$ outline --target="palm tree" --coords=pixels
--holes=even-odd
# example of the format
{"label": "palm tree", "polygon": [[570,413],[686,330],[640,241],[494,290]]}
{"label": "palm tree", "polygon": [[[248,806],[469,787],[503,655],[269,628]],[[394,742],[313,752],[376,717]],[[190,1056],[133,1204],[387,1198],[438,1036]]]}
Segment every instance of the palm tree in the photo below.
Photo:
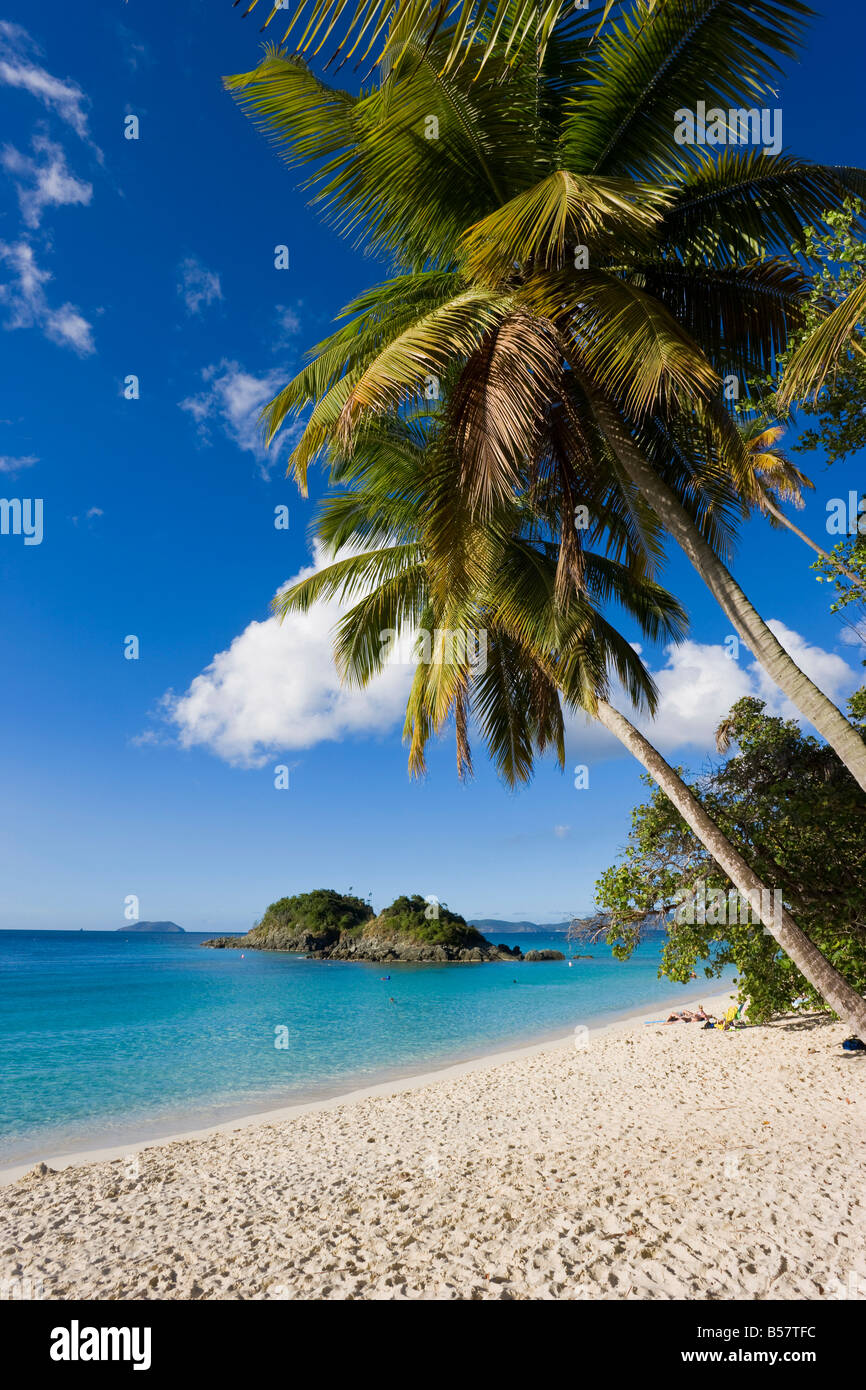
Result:
{"label": "palm tree", "polygon": [[803,505],[802,489],[812,486],[811,482],[787,457],[777,445],[784,432],[784,427],[777,425],[767,427],[764,421],[755,421],[743,428],[744,440],[750,456],[754,472],[753,489],[755,509],[765,516],[773,527],[783,526],[807,545],[831,568],[858,588],[864,588],[864,580],[840,560],[838,556],[827,551],[790,519],[781,508],[785,501],[801,509]]}
{"label": "palm tree", "polygon": [[[613,511],[606,520],[609,550],[624,550],[626,564],[584,547],[563,584],[562,545],[551,536],[550,517],[535,512],[530,497],[504,499],[481,521],[454,485],[460,466],[445,431],[417,417],[407,420],[386,420],[365,428],[350,455],[332,454],[332,480],[351,486],[322,503],[315,531],[328,552],[350,547],[353,551],[279,594],[273,605],[280,614],[307,610],[320,597],[357,598],[336,629],[335,660],[344,681],[365,686],[386,664],[395,637],[434,634],[415,670],[405,725],[413,773],[423,772],[426,743],[454,717],[459,774],[471,771],[470,722],[475,717],[493,762],[509,784],[529,780],[535,755],[552,747],[562,767],[565,753],[562,701],[597,718],[648,770],[738,890],[759,912],[764,886],[675,771],[608,698],[612,671],[636,706],[654,711],[658,692],[638,654],[601,612],[604,601],[614,598],[650,640],[681,637],[686,618],[677,602],[641,570]],[[764,924],[797,967],[834,1010],[861,1032],[866,1030],[866,1003],[784,910]],[[477,661],[464,637],[468,630],[485,632],[485,660]],[[444,636],[461,632],[463,643],[446,642]]]}
{"label": "palm tree", "polygon": [[461,485],[485,509],[526,475],[541,473],[565,504],[605,485],[618,487],[637,528],[662,524],[701,575],[748,649],[866,789],[866,744],[857,730],[790,657],[729,572],[734,513],[755,503],[750,454],[721,396],[725,377],[747,380],[767,365],[801,320],[809,281],[799,266],[777,253],[809,223],[866,187],[864,173],[731,148],[717,160],[673,140],[674,113],[702,89],[731,107],[767,86],[798,38],[804,7],[791,1],[660,0],[649,14],[644,5],[596,44],[586,15],[559,22],[543,46],[504,27],[483,68],[480,44],[443,77],[453,33],[446,29],[426,45],[406,39],[386,82],[356,97],[323,85],[300,59],[270,51],[256,71],[227,81],[240,102],[261,120],[290,163],[307,163],[316,206],[370,250],[390,257],[396,273],[348,307],[346,323],[317,347],[313,360],[279,393],[265,414],[270,438],[290,415],[313,408],[292,463],[302,487],[309,463],[330,440],[347,444],[361,419],[402,406],[434,389],[455,365],[449,417],[461,461]]}

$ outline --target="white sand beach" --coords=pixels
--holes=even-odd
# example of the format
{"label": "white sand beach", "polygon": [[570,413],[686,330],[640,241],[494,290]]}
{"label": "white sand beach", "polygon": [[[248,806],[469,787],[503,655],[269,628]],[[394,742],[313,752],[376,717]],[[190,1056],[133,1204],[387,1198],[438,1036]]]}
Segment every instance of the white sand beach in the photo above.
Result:
{"label": "white sand beach", "polygon": [[[82,1155],[61,1171],[33,1171],[0,1189],[0,1278],[9,1297],[18,1285],[48,1299],[645,1299],[866,1298],[866,1059],[840,1051],[845,1026],[811,1018],[722,1033],[691,1024],[648,1025],[634,1021],[360,1094],[141,1148],[101,1161]],[[728,995],[704,1002],[718,1012]]]}

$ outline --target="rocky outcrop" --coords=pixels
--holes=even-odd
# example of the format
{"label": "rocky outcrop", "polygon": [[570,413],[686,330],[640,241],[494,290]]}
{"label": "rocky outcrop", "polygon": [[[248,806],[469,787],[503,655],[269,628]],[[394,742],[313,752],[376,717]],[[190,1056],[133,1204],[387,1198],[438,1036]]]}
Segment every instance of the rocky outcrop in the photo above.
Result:
{"label": "rocky outcrop", "polygon": [[380,963],[475,962],[515,959],[508,949],[483,940],[475,944],[454,944],[417,940],[401,935],[380,935],[371,931],[358,938],[339,939],[333,946],[307,952],[312,958],[349,961],[354,960]]}
{"label": "rocky outcrop", "polygon": [[494,945],[447,907],[417,895],[399,898],[377,917],[365,903],[325,890],[279,901],[269,908],[262,919],[246,936],[216,938],[202,944],[213,948],[275,950],[302,954],[315,959],[392,963],[513,961],[523,959],[519,946]]}
{"label": "rocky outcrop", "polygon": [[219,949],[256,949],[299,953],[313,959],[391,963],[514,961],[523,959],[519,948],[493,944],[482,938],[476,942],[451,943],[416,940],[403,934],[378,933],[370,929],[359,935],[351,931],[337,934],[332,938],[307,933],[283,934],[278,938],[256,938],[252,932],[245,936],[216,938],[202,943],[208,947]]}
{"label": "rocky outcrop", "polygon": [[530,962],[557,961],[562,961],[566,959],[565,955],[559,951],[551,949],[542,949],[540,950],[529,950],[523,957],[525,961]]}

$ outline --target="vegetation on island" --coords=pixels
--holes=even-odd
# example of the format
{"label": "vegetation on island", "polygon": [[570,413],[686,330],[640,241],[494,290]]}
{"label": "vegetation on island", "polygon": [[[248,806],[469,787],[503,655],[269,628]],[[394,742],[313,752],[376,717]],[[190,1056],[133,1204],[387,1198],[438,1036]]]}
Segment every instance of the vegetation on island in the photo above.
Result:
{"label": "vegetation on island", "polygon": [[320,889],[275,901],[246,936],[211,940],[204,945],[298,952],[333,959],[380,960],[484,960],[520,957],[519,949],[492,945],[482,934],[444,904],[417,894],[399,897],[378,915],[362,899],[330,889]]}
{"label": "vegetation on island", "polygon": [[252,928],[247,939],[248,944],[267,946],[278,949],[281,941],[307,936],[323,940],[334,940],[342,932],[353,931],[374,917],[373,909],[364,900],[350,894],[343,894],[331,889],[317,889],[309,892],[282,898],[269,905],[259,922]]}
{"label": "vegetation on island", "polygon": [[398,935],[404,935],[418,941],[461,947],[472,947],[487,944],[481,932],[467,923],[464,917],[452,911],[444,904],[429,901],[419,894],[401,896],[383,910],[369,930],[374,930],[382,934],[392,932]]}

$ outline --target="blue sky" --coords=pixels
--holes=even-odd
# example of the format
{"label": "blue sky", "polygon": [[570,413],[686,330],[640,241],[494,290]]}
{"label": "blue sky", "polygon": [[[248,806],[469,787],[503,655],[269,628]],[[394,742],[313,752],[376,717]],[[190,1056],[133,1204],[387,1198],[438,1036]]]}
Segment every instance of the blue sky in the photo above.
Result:
{"label": "blue sky", "polygon": [[[626,840],[630,808],[642,795],[637,768],[592,732],[572,731],[568,774],[542,763],[531,787],[509,794],[476,752],[477,778],[460,786],[449,739],[432,750],[427,780],[410,782],[399,734],[403,671],[356,700],[339,695],[327,658],[328,614],[278,632],[267,613],[275,589],[312,562],[305,533],[313,509],[283,476],[285,462],[258,447],[254,415],[352,294],[379,278],[379,269],[313,219],[283,166],[221,88],[219,76],[255,65],[258,27],[224,0],[184,0],[154,9],[142,1],[84,8],[51,0],[38,8],[13,2],[0,33],[0,110],[4,134],[0,202],[0,349],[3,359],[0,417],[0,495],[44,500],[44,538],[38,546],[0,534],[3,807],[0,813],[0,927],[110,928],[122,925],[124,899],[135,894],[144,918],[172,918],[191,930],[244,929],[276,896],[325,885],[371,894],[379,907],[401,892],[433,893],[466,915],[552,920],[589,906],[593,881]],[[764,690],[746,652],[733,664],[721,654],[729,626],[688,567],[673,553],[665,577],[691,611],[691,644],[676,653],[646,652],[665,694],[656,739],[669,757],[698,768],[706,757],[714,715],[746,691]],[[829,163],[862,163],[862,48],[861,7],[836,0],[780,94],[786,147]],[[817,677],[840,701],[859,681],[862,651],[845,643],[800,542],[753,522],[743,533],[736,574],[765,617],[781,622]],[[805,462],[817,487],[798,523],[823,540],[827,498],[844,495],[863,475],[858,459],[832,468],[814,456]],[[590,767],[590,788],[576,791],[571,770],[579,762]],[[290,270],[275,270],[273,247],[289,245]],[[274,507],[289,506],[289,531],[274,529]],[[291,768],[288,791],[273,786],[276,764]],[[140,140],[124,139],[124,119],[139,116]],[[123,399],[128,374],[140,379],[140,400]],[[139,660],[124,659],[124,638],[139,638]]]}

